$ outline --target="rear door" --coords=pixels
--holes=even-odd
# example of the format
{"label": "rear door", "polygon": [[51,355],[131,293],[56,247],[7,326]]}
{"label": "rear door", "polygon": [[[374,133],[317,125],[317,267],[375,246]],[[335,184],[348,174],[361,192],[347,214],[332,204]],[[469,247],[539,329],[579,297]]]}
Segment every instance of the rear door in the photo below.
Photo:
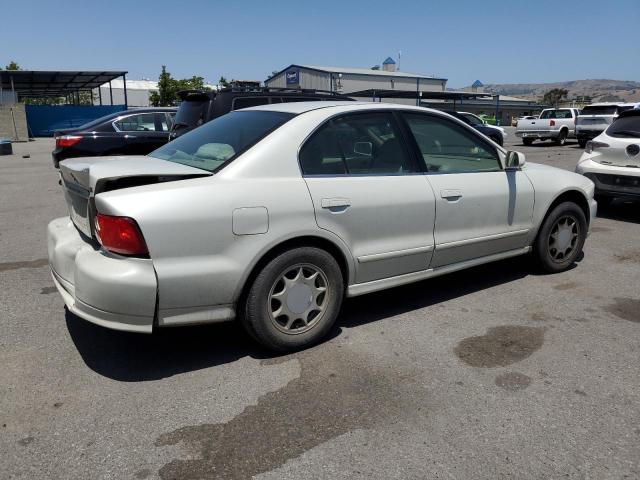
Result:
{"label": "rear door", "polygon": [[415,146],[423,158],[427,169],[427,177],[435,193],[436,216],[434,235],[435,247],[431,267],[437,267],[516,249],[526,246],[527,235],[532,227],[534,192],[532,184],[523,171],[504,171],[498,151],[494,146],[466,127],[444,117],[419,113],[404,113],[403,117],[415,140]]}
{"label": "rear door", "polygon": [[336,234],[349,246],[356,260],[356,284],[428,269],[434,244],[433,234],[434,220],[434,194],[411,154],[393,114],[382,111],[349,114],[331,119],[319,128],[301,148],[299,156],[302,171],[313,201],[318,226]]}
{"label": "rear door", "polygon": [[113,123],[114,128],[120,133],[123,140],[122,145],[122,149],[119,153],[133,155],[145,155],[168,142],[169,134],[169,127],[167,118],[164,112],[147,112],[145,113],[132,114],[119,119]]}

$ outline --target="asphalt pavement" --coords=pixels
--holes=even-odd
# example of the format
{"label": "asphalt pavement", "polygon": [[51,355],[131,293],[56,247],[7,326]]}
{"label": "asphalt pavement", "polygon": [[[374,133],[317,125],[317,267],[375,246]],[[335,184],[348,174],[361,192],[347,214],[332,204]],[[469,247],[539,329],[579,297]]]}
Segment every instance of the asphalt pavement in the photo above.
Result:
{"label": "asphalt pavement", "polygon": [[[329,340],[302,353],[275,357],[255,346],[235,324],[171,329],[150,336],[109,331],[67,313],[50,277],[46,259],[46,224],[67,212],[51,159],[52,139],[40,139],[34,142],[14,144],[14,155],[0,157],[0,478],[30,479],[152,479],[276,479],[573,478],[577,479],[640,478],[640,203],[616,202],[598,214],[581,260],[569,271],[554,275],[537,274],[526,258],[517,258],[347,301]],[[581,152],[574,140],[561,148],[545,142],[522,147],[510,130],[507,146],[525,153],[526,159],[572,170]]]}

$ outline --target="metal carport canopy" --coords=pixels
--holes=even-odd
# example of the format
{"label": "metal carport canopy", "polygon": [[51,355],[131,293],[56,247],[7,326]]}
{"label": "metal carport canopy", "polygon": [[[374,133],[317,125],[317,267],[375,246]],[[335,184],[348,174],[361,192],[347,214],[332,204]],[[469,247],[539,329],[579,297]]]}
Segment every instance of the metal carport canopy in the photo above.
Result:
{"label": "metal carport canopy", "polygon": [[17,70],[0,70],[0,89],[14,91],[20,97],[38,97],[63,96],[75,92],[94,89],[119,77],[125,78],[127,71],[39,71]]}

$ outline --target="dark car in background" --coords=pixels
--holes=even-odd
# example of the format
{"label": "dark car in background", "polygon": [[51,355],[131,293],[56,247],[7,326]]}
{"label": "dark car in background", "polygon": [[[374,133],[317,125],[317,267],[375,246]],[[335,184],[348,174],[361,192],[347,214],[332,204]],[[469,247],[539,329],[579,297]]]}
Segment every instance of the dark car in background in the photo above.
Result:
{"label": "dark car in background", "polygon": [[56,145],[52,155],[56,169],[60,161],[69,158],[89,156],[127,155],[146,155],[169,141],[169,134],[177,108],[164,108],[150,108],[132,109],[111,114],[100,118],[75,128],[56,130],[54,134]]}
{"label": "dark car in background", "polygon": [[321,90],[299,89],[283,89],[263,87],[255,87],[248,89],[227,88],[217,91],[187,90],[179,92],[180,104],[171,131],[171,140],[207,122],[232,111],[250,107],[276,103],[336,100],[353,101],[352,98],[339,94]]}
{"label": "dark car in background", "polygon": [[501,146],[504,144],[504,139],[507,135],[505,131],[500,127],[486,124],[481,118],[471,113],[454,111],[450,110],[445,110],[445,112],[455,117],[464,122],[493,140],[493,141]]}

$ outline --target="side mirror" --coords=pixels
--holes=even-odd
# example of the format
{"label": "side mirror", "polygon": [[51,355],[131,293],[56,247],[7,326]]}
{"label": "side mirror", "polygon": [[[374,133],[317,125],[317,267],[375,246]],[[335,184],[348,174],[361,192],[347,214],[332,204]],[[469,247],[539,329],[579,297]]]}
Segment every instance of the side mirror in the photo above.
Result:
{"label": "side mirror", "polygon": [[525,165],[525,156],[523,153],[515,151],[508,151],[506,155],[506,159],[505,164],[507,170],[518,170]]}
{"label": "side mirror", "polygon": [[370,142],[356,142],[354,145],[354,153],[364,156],[371,157],[373,153],[373,144]]}

